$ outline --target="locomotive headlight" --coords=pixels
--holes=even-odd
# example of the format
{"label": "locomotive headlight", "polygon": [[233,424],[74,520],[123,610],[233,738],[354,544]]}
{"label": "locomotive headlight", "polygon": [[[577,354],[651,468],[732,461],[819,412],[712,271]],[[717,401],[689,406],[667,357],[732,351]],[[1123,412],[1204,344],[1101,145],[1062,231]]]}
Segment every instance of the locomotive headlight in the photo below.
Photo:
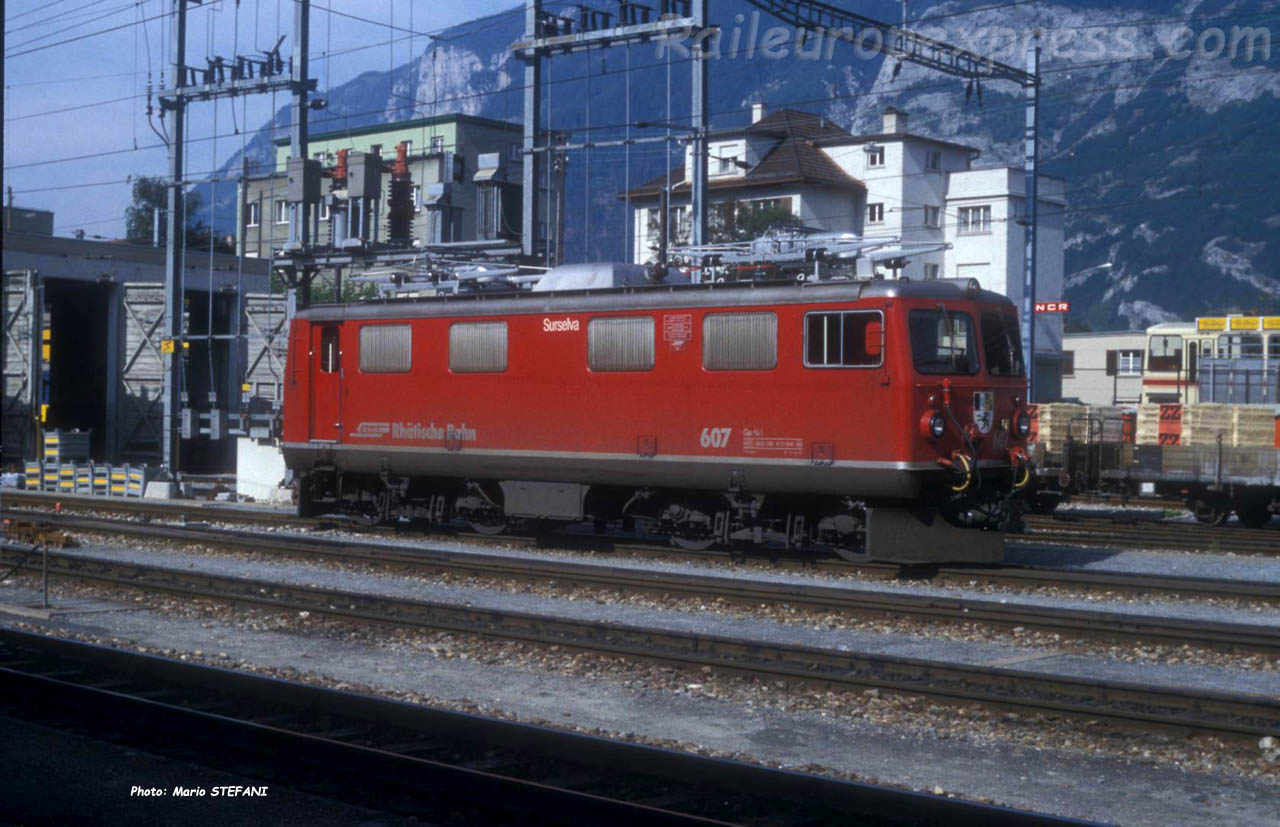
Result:
{"label": "locomotive headlight", "polygon": [[922,418],[920,423],[922,435],[927,438],[938,439],[944,435],[946,428],[946,424],[945,419],[941,413],[935,410],[927,410]]}
{"label": "locomotive headlight", "polygon": [[1031,429],[1031,418],[1029,413],[1024,410],[1019,410],[1015,416],[1015,425],[1017,433],[1024,438],[1029,436]]}

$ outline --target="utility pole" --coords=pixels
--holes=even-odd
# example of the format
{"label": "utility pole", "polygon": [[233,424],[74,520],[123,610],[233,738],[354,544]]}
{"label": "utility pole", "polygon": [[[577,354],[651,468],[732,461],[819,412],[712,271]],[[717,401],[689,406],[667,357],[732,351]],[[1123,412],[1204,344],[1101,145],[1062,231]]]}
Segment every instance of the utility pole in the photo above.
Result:
{"label": "utility pole", "polygon": [[[539,156],[535,151],[540,128],[541,102],[541,55],[534,49],[524,55],[523,159],[522,176],[522,253],[528,260],[536,255],[539,231],[538,200],[537,196]],[[526,0],[525,19],[525,41],[533,41],[540,36],[541,0]]]}
{"label": "utility pole", "polygon": [[161,441],[162,478],[177,483],[185,393],[181,392],[181,369],[184,350],[183,309],[184,292],[183,253],[185,239],[184,166],[186,113],[189,103],[283,90],[294,91],[293,146],[306,148],[306,93],[315,83],[307,78],[306,55],[309,0],[295,0],[295,36],[293,77],[285,77],[279,49],[284,37],[260,57],[234,56],[230,62],[219,56],[208,60],[205,68],[187,66],[187,6],[200,6],[202,0],[172,0],[173,20],[170,45],[173,87],[160,93],[161,115],[171,114],[168,145],[170,183],[167,197],[165,275],[164,339],[161,346],[164,371],[163,422]]}
{"label": "utility pole", "polygon": [[[309,47],[309,20],[310,0],[295,0],[294,5],[294,39],[292,57],[293,90],[291,108],[290,152],[292,157],[305,160],[308,156],[308,106],[307,91]],[[307,214],[309,205],[304,202],[296,205],[290,218],[297,226],[289,235],[296,240],[305,251],[310,245],[309,223]]]}
{"label": "utility pole", "polygon": [[[691,245],[700,246],[707,242],[706,238],[708,170],[708,144],[707,140],[708,120],[707,46],[708,38],[697,38],[691,63],[692,71],[691,97],[692,155],[691,206]],[[707,0],[692,0],[693,31],[701,33],[707,22]]]}
{"label": "utility pole", "polygon": [[1036,296],[1038,207],[1038,141],[1040,34],[1038,29],[1033,39],[1028,43],[1026,72],[1031,79],[1024,83],[1026,99],[1024,146],[1025,188],[1024,229],[1024,273],[1022,319],[1022,340],[1027,381],[1026,403],[1036,403],[1035,360],[1036,337],[1034,308]]}
{"label": "utility pole", "polygon": [[174,12],[170,49],[173,56],[172,76],[175,89],[161,104],[171,115],[168,155],[170,179],[167,198],[165,273],[165,343],[161,357],[165,359],[162,450],[163,472],[176,482],[180,450],[179,419],[181,412],[181,382],[184,275],[182,267],[183,231],[185,223],[183,170],[184,166],[186,98],[184,92],[188,79],[185,44],[188,0],[173,0]]}

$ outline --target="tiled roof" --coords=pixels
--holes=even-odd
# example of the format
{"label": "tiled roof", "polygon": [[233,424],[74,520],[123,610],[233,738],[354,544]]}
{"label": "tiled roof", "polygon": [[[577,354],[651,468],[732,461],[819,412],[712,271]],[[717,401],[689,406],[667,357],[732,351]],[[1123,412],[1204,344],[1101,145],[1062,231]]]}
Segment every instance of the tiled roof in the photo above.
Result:
{"label": "tiled roof", "polygon": [[784,108],[767,115],[759,121],[745,128],[745,132],[755,134],[768,134],[784,137],[789,135],[817,141],[848,139],[853,137],[848,131],[836,125],[823,116],[797,110]]}
{"label": "tiled roof", "polygon": [[[709,178],[708,188],[712,191],[796,183],[865,191],[865,185],[845,172],[814,143],[819,140],[850,139],[851,135],[820,116],[783,108],[746,128],[746,132],[775,136],[779,141],[757,165],[742,175]],[[644,197],[660,195],[667,180],[665,174],[644,183],[630,191],[631,197]],[[671,170],[671,179],[679,183],[673,186],[673,192],[687,192],[692,186],[686,181],[684,165]]]}

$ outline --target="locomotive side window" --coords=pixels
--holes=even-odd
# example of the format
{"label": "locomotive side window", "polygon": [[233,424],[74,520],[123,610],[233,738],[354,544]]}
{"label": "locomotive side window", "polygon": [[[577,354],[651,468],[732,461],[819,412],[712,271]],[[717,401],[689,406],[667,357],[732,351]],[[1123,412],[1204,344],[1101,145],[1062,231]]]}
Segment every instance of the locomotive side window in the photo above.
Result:
{"label": "locomotive side window", "polygon": [[993,376],[1024,376],[1024,368],[1018,324],[1014,316],[991,312],[981,314],[983,345],[988,373]]}
{"label": "locomotive side window", "polygon": [[909,328],[914,365],[918,372],[924,374],[976,374],[980,368],[975,331],[972,317],[966,313],[947,310],[941,307],[937,310],[912,310],[909,315]]}
{"label": "locomotive side window", "polygon": [[883,330],[882,314],[878,311],[811,313],[806,315],[805,328],[805,365],[809,367],[879,367],[883,362],[882,348]]}
{"label": "locomotive side window", "polygon": [[777,314],[770,313],[718,313],[705,315],[703,325],[703,367],[707,370],[771,370],[777,365]]}
{"label": "locomotive side window", "polygon": [[449,343],[449,369],[455,373],[486,372],[501,372],[507,369],[507,322],[456,323],[450,326]]}
{"label": "locomotive side window", "polygon": [[340,366],[339,341],[338,327],[333,326],[322,327],[321,335],[320,356],[320,371],[326,373],[333,373],[338,371]]}
{"label": "locomotive side window", "polygon": [[360,330],[359,370],[364,373],[406,373],[410,371],[411,361],[412,333],[410,325],[363,325]]}
{"label": "locomotive side window", "polygon": [[653,369],[655,361],[655,326],[653,317],[640,317],[591,319],[588,324],[588,368],[594,372],[619,371],[644,371]]}

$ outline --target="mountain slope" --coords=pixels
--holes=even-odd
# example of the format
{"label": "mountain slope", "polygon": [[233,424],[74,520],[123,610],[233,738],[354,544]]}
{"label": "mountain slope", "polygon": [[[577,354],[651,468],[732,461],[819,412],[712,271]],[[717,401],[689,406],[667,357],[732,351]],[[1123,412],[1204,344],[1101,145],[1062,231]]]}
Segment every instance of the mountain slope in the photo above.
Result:
{"label": "mountain slope", "polygon": [[[1220,28],[1226,52],[1235,26],[1280,32],[1280,0],[1188,0],[1175,6],[1144,0],[1118,7],[1063,0],[972,11],[972,2],[911,3],[913,27],[1022,66],[1024,39],[1035,26],[1044,30],[1041,155],[1043,172],[1066,179],[1068,193],[1066,271],[1074,322],[1097,329],[1141,327],[1160,320],[1223,312],[1280,312],[1280,154],[1275,151],[1280,92],[1280,57],[1258,41],[1251,57],[1238,39],[1236,56],[1181,55],[1180,45],[1200,39],[1211,53]],[[744,124],[753,99],[818,112],[857,132],[877,131],[881,110],[892,104],[911,113],[911,130],[981,147],[979,164],[1020,163],[1023,109],[1020,90],[1008,84],[990,84],[966,101],[964,83],[907,63],[895,74],[893,62],[859,52],[851,43],[775,60],[744,56],[755,8],[742,0],[716,0],[711,13],[725,34],[709,77],[712,123],[716,129]],[[514,10],[452,29],[422,55],[394,72],[368,72],[331,93],[327,110],[312,116],[314,132],[453,111],[518,121],[522,107],[522,66],[507,50],[522,35],[523,16]],[[550,128],[598,141],[624,137],[627,121],[687,121],[688,71],[681,54],[671,53],[671,105],[667,101],[667,60],[654,45],[632,47],[629,89],[622,49],[555,60],[549,84]],[[620,192],[663,171],[666,161],[660,144],[642,144],[627,152],[619,147],[572,153],[567,178],[567,254],[571,260],[623,257],[626,222]],[[901,12],[897,1],[860,3],[857,11],[893,21]],[[248,147],[249,158],[264,164],[270,156],[269,137],[261,130]],[[234,206],[227,195],[216,208],[220,227]],[[728,54],[735,31],[743,45],[736,58]],[[287,126],[286,108],[275,119],[278,129]],[[759,33],[776,23],[760,15]]]}

